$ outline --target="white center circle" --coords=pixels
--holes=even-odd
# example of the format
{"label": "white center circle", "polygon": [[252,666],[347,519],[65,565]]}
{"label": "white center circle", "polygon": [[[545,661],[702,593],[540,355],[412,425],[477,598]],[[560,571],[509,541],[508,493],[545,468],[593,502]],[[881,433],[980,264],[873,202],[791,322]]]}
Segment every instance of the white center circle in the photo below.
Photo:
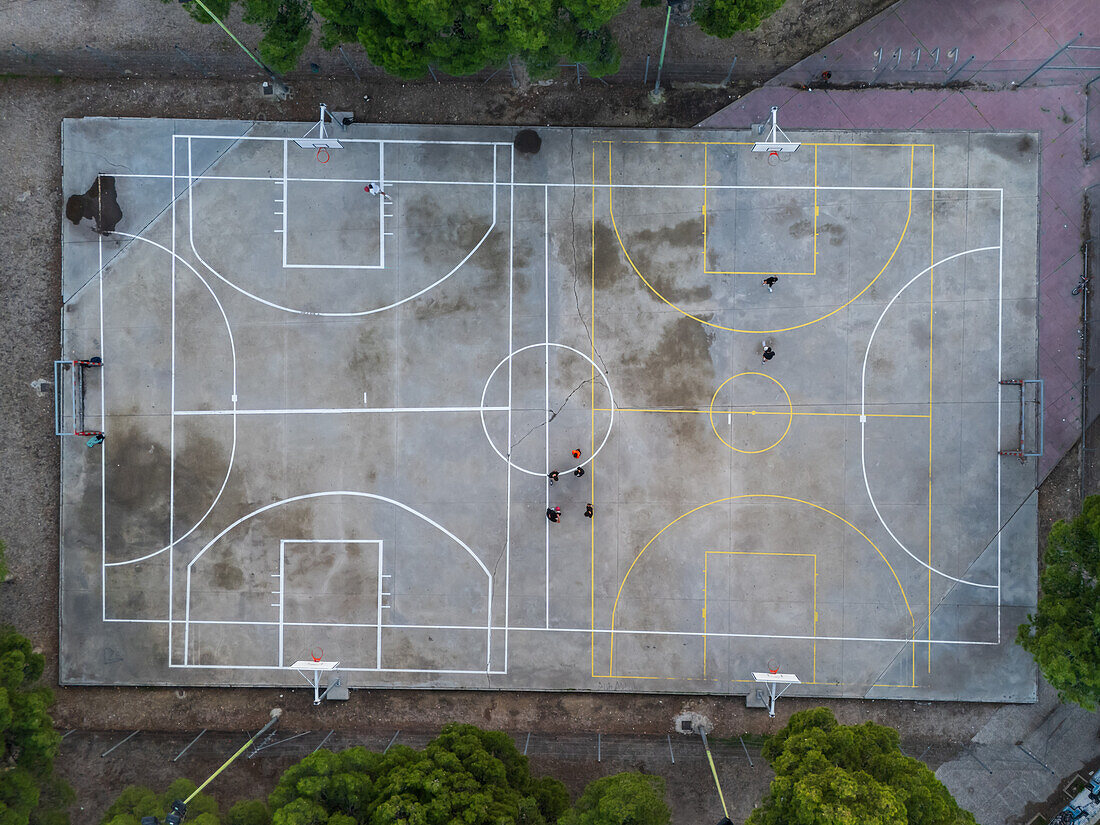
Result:
{"label": "white center circle", "polygon": [[572,472],[578,467],[583,467],[593,461],[607,442],[613,426],[615,405],[612,388],[606,375],[591,357],[568,345],[551,342],[540,342],[525,346],[512,352],[499,362],[490,373],[485,383],[482,394],[480,415],[483,430],[489,444],[499,457],[516,470],[537,477],[546,476],[546,470],[537,471],[518,465],[511,460],[510,453],[504,453],[497,447],[489,433],[485,415],[487,394],[492,380],[501,367],[523,352],[538,348],[554,348],[570,352],[578,355],[590,364],[602,380],[609,396],[610,417],[604,437],[588,458],[576,466],[559,471],[564,475]]}

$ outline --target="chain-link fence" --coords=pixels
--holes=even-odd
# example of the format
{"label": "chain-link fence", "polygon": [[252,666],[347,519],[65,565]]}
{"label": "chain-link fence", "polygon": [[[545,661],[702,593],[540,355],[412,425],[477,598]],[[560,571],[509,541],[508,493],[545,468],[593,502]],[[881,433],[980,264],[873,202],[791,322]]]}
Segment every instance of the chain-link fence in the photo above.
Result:
{"label": "chain-link fence", "polygon": [[[790,85],[808,87],[916,86],[927,87],[978,83],[995,89],[1044,84],[1090,85],[1092,96],[1088,124],[1091,146],[1096,147],[1100,126],[1097,98],[1100,92],[1090,81],[1100,80],[1100,46],[1073,45],[1044,60],[979,60],[958,47],[928,50],[881,47],[866,55],[854,55],[842,60],[807,59],[792,68],[761,55],[735,56],[719,62],[668,61],[660,69],[660,85],[722,86],[741,81],[761,82],[782,74],[780,81]],[[264,71],[240,50],[204,54],[177,44],[171,50],[110,52],[91,46],[69,51],[36,51],[13,43],[0,51],[0,73],[11,75],[92,77],[265,79]],[[371,64],[360,47],[351,45],[333,50],[309,53],[286,78],[291,83],[314,77],[370,83],[395,80],[381,69]],[[557,80],[614,85],[656,86],[659,68],[657,55],[624,59],[616,73],[597,79],[583,64],[569,63],[558,66]],[[422,78],[403,82],[519,85],[523,70],[518,61],[512,60],[467,76],[451,76],[434,67]]]}
{"label": "chain-link fence", "polygon": [[[0,50],[0,74],[28,76],[91,77],[265,79],[268,75],[244,53],[239,50],[215,53],[201,53],[176,44],[171,50],[108,52],[89,45],[83,49],[64,51],[35,51],[13,43]],[[724,85],[740,79],[770,77],[787,67],[783,64],[763,59],[731,59],[717,63],[691,62],[666,62],[661,71],[661,85],[677,84]],[[313,77],[370,83],[396,80],[381,69],[371,64],[359,46],[345,46],[331,51],[307,55],[286,78],[291,83]],[[658,71],[657,55],[622,60],[617,73],[601,78],[593,77],[584,64],[564,63],[558,67],[557,80],[624,85],[655,85]],[[473,75],[451,76],[434,67],[424,77],[407,82],[427,84],[459,82],[473,84],[519,85],[523,70],[518,61],[510,60],[500,66],[485,69]]]}
{"label": "chain-link fence", "polygon": [[1081,396],[1082,410],[1081,419],[1082,433],[1079,459],[1080,493],[1083,497],[1100,491],[1100,456],[1097,452],[1100,447],[1100,357],[1100,336],[1094,322],[1099,308],[1094,300],[1095,290],[1091,280],[1099,271],[1097,257],[1100,253],[1100,185],[1094,185],[1085,191],[1085,221],[1088,234],[1083,249],[1084,266],[1076,293],[1082,299],[1082,325],[1080,331]]}

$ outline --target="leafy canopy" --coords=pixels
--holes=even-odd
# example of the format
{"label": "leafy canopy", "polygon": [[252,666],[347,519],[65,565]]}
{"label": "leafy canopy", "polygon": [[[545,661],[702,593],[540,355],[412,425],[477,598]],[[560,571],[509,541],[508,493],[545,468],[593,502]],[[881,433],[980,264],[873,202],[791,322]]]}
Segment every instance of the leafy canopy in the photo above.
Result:
{"label": "leafy canopy", "polygon": [[670,821],[670,811],[664,800],[665,782],[663,778],[639,773],[622,773],[598,779],[588,784],[574,807],[559,819],[559,825],[667,825]]}
{"label": "leafy canopy", "polygon": [[585,63],[589,72],[596,76],[617,72],[621,54],[606,24],[621,10],[627,0],[314,0],[314,9],[325,21],[322,27],[323,44],[330,48],[340,43],[359,42],[372,62],[392,74],[409,79],[425,75],[430,65],[452,75],[471,75],[486,67],[502,65],[509,56],[517,56],[535,77],[550,74],[561,60]]}
{"label": "leafy canopy", "polygon": [[555,779],[531,777],[526,756],[520,755],[511,739],[503,733],[484,731],[470,725],[450,724],[422,752],[399,745],[380,755],[358,747],[335,753],[320,749],[286,771],[269,797],[273,825],[389,825],[404,822],[413,825],[542,825],[555,822],[569,803],[564,786]]}
{"label": "leafy canopy", "polygon": [[[184,800],[196,789],[196,784],[189,779],[181,778],[173,782],[164,793],[159,795],[144,786],[127,786],[105,813],[100,825],[139,825],[143,816],[156,816],[162,823],[174,800]],[[190,825],[221,825],[217,803],[213,798],[204,794],[200,794],[188,803],[186,821]]]}
{"label": "leafy canopy", "polygon": [[704,33],[718,37],[728,38],[738,31],[756,29],[762,21],[780,8],[786,0],[703,0],[697,2],[692,11],[692,17],[698,24]]}
{"label": "leafy canopy", "polygon": [[1045,553],[1037,612],[1028,616],[1028,622],[1018,627],[1017,642],[1034,657],[1045,678],[1059,691],[1060,698],[1094,711],[1100,702],[1100,495],[1086,497],[1080,514],[1070,522],[1058,521],[1051,528]]}
{"label": "leafy canopy", "polygon": [[870,722],[854,726],[840,725],[829,709],[823,707],[794,713],[785,727],[767,741],[763,750],[776,775],[760,808],[754,810],[745,825],[945,825],[975,825],[974,816],[961,808],[925,764],[901,754],[897,730]]}
{"label": "leafy canopy", "polygon": [[60,735],[55,731],[48,710],[53,701],[52,691],[37,683],[44,671],[45,657],[33,651],[31,642],[9,626],[1,625],[0,630],[0,825],[67,825],[68,817],[65,809],[71,800],[71,789],[53,774],[53,762],[60,744]]}

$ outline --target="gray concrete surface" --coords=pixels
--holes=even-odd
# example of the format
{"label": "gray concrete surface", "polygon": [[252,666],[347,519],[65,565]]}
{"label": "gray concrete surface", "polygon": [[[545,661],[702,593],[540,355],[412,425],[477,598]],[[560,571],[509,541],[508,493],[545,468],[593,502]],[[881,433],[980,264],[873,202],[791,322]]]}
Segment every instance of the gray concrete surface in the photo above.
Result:
{"label": "gray concrete surface", "polygon": [[[1035,468],[995,454],[1018,440],[1020,390],[996,382],[1036,373],[1036,147],[1029,134],[810,132],[788,162],[749,152],[748,132],[543,129],[539,155],[513,154],[511,128],[354,125],[325,163],[293,142],[309,124],[87,119],[64,122],[64,195],[85,191],[97,173],[116,174],[124,219],[109,238],[66,223],[63,232],[63,358],[103,354],[104,370],[87,374],[87,426],[108,433],[100,449],[69,436],[62,448],[62,682],[86,684],[296,684],[288,665],[320,648],[356,685],[743,693],[771,658],[800,678],[795,695],[1035,701],[1035,667],[1010,641],[1036,596]],[[370,197],[362,185],[381,179],[389,197]],[[766,272],[780,273],[773,294],[759,284]],[[546,521],[547,506],[562,507],[561,524]],[[778,356],[761,364],[765,339]]]}

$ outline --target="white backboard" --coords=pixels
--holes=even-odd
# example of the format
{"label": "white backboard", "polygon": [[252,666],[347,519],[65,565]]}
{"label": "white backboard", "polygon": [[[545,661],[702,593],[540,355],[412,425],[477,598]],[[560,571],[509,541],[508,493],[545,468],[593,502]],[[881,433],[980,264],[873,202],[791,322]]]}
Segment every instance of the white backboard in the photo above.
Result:
{"label": "white backboard", "polygon": [[752,674],[756,682],[770,682],[792,684],[799,684],[801,683],[795,674],[783,673],[757,672],[753,672]]}
{"label": "white backboard", "polygon": [[765,152],[790,153],[795,151],[802,145],[798,142],[758,142],[753,144],[752,152]]}
{"label": "white backboard", "polygon": [[312,670],[317,671],[324,670],[326,671],[335,669],[339,664],[339,662],[333,661],[298,660],[291,665],[291,669],[306,670]]}
{"label": "white backboard", "polygon": [[295,143],[302,148],[334,148],[336,149],[343,148],[339,140],[330,138],[313,138],[307,137],[295,139]]}

